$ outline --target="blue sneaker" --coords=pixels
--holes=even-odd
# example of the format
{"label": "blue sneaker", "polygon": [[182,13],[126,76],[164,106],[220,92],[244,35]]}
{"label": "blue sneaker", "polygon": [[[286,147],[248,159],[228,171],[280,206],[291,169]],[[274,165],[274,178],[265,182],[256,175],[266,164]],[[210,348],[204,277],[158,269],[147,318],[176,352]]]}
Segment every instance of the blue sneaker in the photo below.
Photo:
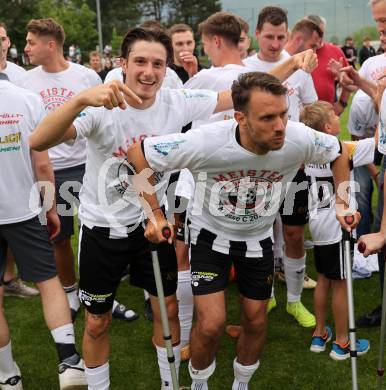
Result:
{"label": "blue sneaker", "polygon": [[[330,357],[334,360],[339,360],[337,361],[344,360],[350,358],[350,342],[348,342],[344,345],[342,345],[334,341],[332,347],[332,349],[330,353]],[[368,340],[364,339],[358,339],[356,342],[356,346],[357,354],[358,356],[363,355],[368,352],[370,348],[370,344]]]}
{"label": "blue sneaker", "polygon": [[331,341],[332,335],[332,330],[330,326],[326,326],[325,329],[325,333],[322,337],[313,335],[312,338],[311,342],[310,351],[317,353],[319,353],[325,351],[327,342]]}

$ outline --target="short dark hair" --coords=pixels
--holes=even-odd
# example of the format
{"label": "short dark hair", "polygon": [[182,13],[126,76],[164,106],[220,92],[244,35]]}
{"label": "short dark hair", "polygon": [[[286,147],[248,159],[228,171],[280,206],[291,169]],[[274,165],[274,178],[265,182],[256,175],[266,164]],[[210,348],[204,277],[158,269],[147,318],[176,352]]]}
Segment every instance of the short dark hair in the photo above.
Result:
{"label": "short dark hair", "polygon": [[249,25],[245,20],[240,17],[237,18],[239,18],[239,22],[241,27],[241,30],[245,32],[247,35],[249,31]]}
{"label": "short dark hair", "polygon": [[220,11],[211,15],[204,21],[199,24],[198,32],[201,36],[202,34],[211,36],[218,35],[222,37],[227,41],[237,47],[240,37],[241,31],[241,26],[239,21],[239,17],[233,14],[225,12]]}
{"label": "short dark hair", "polygon": [[278,26],[284,23],[285,23],[288,28],[288,24],[287,11],[284,9],[279,7],[273,6],[267,6],[262,9],[259,14],[258,17],[257,25],[256,30],[261,31],[265,22],[266,23],[267,22],[275,26]]}
{"label": "short dark hair", "polygon": [[294,25],[291,31],[291,35],[297,32],[301,32],[305,37],[310,38],[313,32],[317,32],[318,36],[321,38],[324,36],[323,32],[319,25],[310,20],[306,19],[301,19]]}
{"label": "short dark hair", "polygon": [[193,29],[189,25],[181,23],[177,24],[175,24],[170,27],[169,32],[169,33],[171,36],[176,33],[187,32],[187,31],[192,33],[193,35]]}
{"label": "short dark hair", "polygon": [[345,38],[345,42],[349,41],[347,40],[352,40],[354,39],[350,36],[349,36]]}
{"label": "short dark hair", "polygon": [[63,28],[57,21],[52,18],[47,18],[43,19],[32,19],[27,25],[27,31],[40,36],[48,36],[53,38],[59,46],[63,46],[65,39],[65,33]]}
{"label": "short dark hair", "polygon": [[166,51],[167,55],[167,65],[171,62],[173,58],[173,51],[172,44],[170,36],[166,33],[164,29],[156,28],[149,28],[137,27],[128,31],[123,39],[121,46],[121,58],[127,58],[129,54],[134,43],[138,41],[157,42],[163,45]]}
{"label": "short dark hair", "polygon": [[261,72],[250,72],[239,75],[238,79],[233,82],[231,90],[234,110],[242,112],[246,112],[249,102],[252,90],[256,89],[261,91],[270,93],[279,96],[284,96],[287,94],[287,90],[277,78],[270,74]]}
{"label": "short dark hair", "polygon": [[6,32],[7,34],[8,31],[7,26],[4,22],[0,22],[0,28],[3,28]]}

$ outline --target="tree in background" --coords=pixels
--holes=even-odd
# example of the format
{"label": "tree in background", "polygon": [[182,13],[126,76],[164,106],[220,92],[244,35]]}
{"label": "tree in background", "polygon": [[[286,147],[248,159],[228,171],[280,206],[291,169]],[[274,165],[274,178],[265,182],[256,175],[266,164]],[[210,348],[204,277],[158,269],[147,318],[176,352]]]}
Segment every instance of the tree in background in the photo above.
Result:
{"label": "tree in background", "polygon": [[64,28],[66,35],[66,39],[65,46],[67,47],[73,43],[80,47],[82,51],[87,51],[94,50],[98,42],[98,37],[96,27],[96,13],[90,9],[86,2],[81,0],[77,1],[68,1],[64,2],[59,0],[40,0],[38,6],[39,11],[42,18],[51,17],[58,21]]}
{"label": "tree in background", "polygon": [[379,40],[379,34],[376,29],[376,27],[372,27],[368,26],[360,29],[353,33],[352,36],[355,43],[356,47],[360,48],[362,45],[363,38],[367,36],[371,38],[370,39],[375,41]]}

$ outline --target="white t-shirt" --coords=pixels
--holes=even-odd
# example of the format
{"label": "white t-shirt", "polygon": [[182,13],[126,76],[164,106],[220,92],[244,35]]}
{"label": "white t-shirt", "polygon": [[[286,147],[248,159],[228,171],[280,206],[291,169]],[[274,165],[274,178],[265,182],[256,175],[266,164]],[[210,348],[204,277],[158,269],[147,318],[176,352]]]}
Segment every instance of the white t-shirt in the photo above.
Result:
{"label": "white t-shirt", "polygon": [[[62,105],[72,97],[85,89],[101,84],[102,82],[98,74],[94,71],[81,65],[69,62],[69,67],[65,70],[61,72],[49,73],[45,71],[39,66],[29,71],[21,78],[17,82],[18,85],[36,93],[41,97],[47,114]],[[65,144],[61,144],[49,149],[49,155],[53,165],[54,170],[60,170],[84,164],[86,159],[86,140],[78,140],[73,148]]]}
{"label": "white t-shirt", "polygon": [[[166,67],[166,72],[165,77],[162,84],[162,87],[165,87],[174,89],[178,89],[183,87],[183,86],[182,82],[178,76],[175,71],[168,67]],[[114,80],[118,80],[123,82],[123,78],[122,69],[120,66],[119,68],[115,68],[108,72],[105,79],[104,83],[106,83]]]}
{"label": "white t-shirt", "polygon": [[9,81],[13,82],[14,83],[15,82],[26,73],[26,70],[20,66],[17,65],[12,62],[6,61],[6,65],[5,69],[1,70],[4,73],[8,75]]}
{"label": "white t-shirt", "polygon": [[[251,72],[254,70],[245,66],[234,64],[229,64],[222,67],[212,67],[208,69],[203,69],[187,81],[183,86],[190,89],[207,89],[218,92],[230,90],[232,85],[233,81],[237,79],[239,75],[243,73]],[[229,110],[221,112],[212,115],[208,121],[194,121],[192,125],[192,129],[204,124],[229,119],[233,119],[234,110]]]}
{"label": "white t-shirt", "polygon": [[[309,208],[310,212],[309,226],[313,240],[316,245],[329,245],[338,242],[342,239],[342,234],[341,227],[336,218],[335,201],[335,190],[333,186],[333,178],[330,164],[324,164],[322,165],[306,165],[305,172],[311,179],[311,187],[309,192],[310,202]],[[373,162],[375,146],[374,138],[368,138],[354,142],[344,141],[349,150],[350,158],[352,162],[352,167],[357,167],[367,165]],[[355,210],[355,189],[351,187],[351,200],[350,204]],[[353,172],[351,170],[350,181],[354,180]]]}
{"label": "white t-shirt", "polygon": [[32,167],[28,137],[44,116],[44,108],[39,98],[33,93],[18,87],[7,81],[0,81],[0,182],[2,183],[0,187],[0,224],[7,224],[25,221],[32,218],[38,214],[38,210],[31,210],[29,206],[30,195],[38,202],[40,195],[35,185],[35,178],[34,172]]}
{"label": "white t-shirt", "polygon": [[385,90],[382,97],[380,111],[378,129],[378,151],[383,154],[385,155],[386,153],[386,130],[385,126],[386,122],[386,90]]}
{"label": "white t-shirt", "polygon": [[365,93],[360,90],[355,94],[351,104],[348,123],[348,127],[350,134],[361,138],[365,138],[374,137],[375,131],[379,121],[378,116],[375,111],[374,106],[373,100]]}
{"label": "white t-shirt", "polygon": [[187,168],[192,172],[196,183],[195,199],[191,215],[191,242],[195,244],[200,230],[204,228],[217,235],[211,247],[218,252],[229,254],[230,241],[246,242],[246,257],[262,257],[262,249],[259,241],[272,236],[272,227],[281,202],[284,197],[287,186],[303,163],[326,163],[334,160],[339,156],[340,145],[336,138],[313,130],[302,124],[289,121],[286,130],[286,137],[284,145],[280,150],[271,151],[264,155],[257,155],[243,148],[237,141],[237,121],[227,120],[202,126],[183,134],[172,134],[167,136],[145,139],[144,144],[145,156],[151,168],[157,171],[164,171]]}
{"label": "white t-shirt", "polygon": [[[288,119],[295,121],[299,121],[299,117],[300,111],[303,105],[311,104],[318,100],[318,99],[311,75],[302,70],[298,70],[291,75],[288,79],[283,82],[283,84],[288,90],[287,94],[288,98]],[[255,71],[264,72],[268,72],[275,67],[291,57],[284,49],[280,55],[280,59],[276,62],[269,62],[259,59],[257,55],[248,57],[242,62],[247,66]]]}
{"label": "white t-shirt", "polygon": [[379,78],[386,72],[386,54],[380,54],[369,58],[364,62],[359,70],[360,75],[367,80],[377,83]]}
{"label": "white t-shirt", "polygon": [[[128,106],[125,111],[118,108],[111,110],[103,108],[88,108],[80,114],[74,123],[78,136],[87,138],[87,157],[86,170],[80,196],[80,204],[79,215],[82,222],[91,225],[117,228],[139,223],[142,218],[140,205],[137,198],[130,185],[129,169],[126,163],[126,152],[128,147],[136,142],[140,142],[147,137],[172,133],[179,131],[185,125],[195,119],[209,117],[213,112],[217,104],[217,93],[209,91],[180,90],[161,88],[157,93],[156,100],[152,106],[147,109],[139,110]],[[157,174],[157,180],[159,184],[159,198],[164,195],[164,185],[168,183],[163,174]]]}

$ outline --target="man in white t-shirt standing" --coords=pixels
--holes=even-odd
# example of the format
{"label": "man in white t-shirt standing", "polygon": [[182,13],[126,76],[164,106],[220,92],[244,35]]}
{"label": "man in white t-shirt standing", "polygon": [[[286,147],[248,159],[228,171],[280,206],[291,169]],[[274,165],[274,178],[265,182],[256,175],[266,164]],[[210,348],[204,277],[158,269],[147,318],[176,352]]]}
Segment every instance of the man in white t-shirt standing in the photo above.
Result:
{"label": "man in white t-shirt standing", "polygon": [[[57,275],[54,256],[50,241],[59,233],[60,224],[54,199],[53,173],[47,152],[31,151],[28,144],[28,137],[44,116],[44,109],[40,99],[34,94],[12,84],[4,73],[0,73],[0,93],[2,97],[0,101],[0,137],[1,141],[0,154],[0,182],[8,184],[0,186],[0,258],[0,389],[22,390],[21,373],[13,358],[9,331],[3,310],[3,278],[6,262],[7,249],[10,248],[15,257],[19,272],[23,280],[36,283],[41,295],[44,317],[55,343],[59,359],[58,371],[59,375],[59,389],[82,388],[86,386],[83,363],[75,347],[75,336],[68,303]],[[42,197],[44,209],[40,207],[40,197]],[[0,40],[0,61],[3,53]],[[41,222],[42,217],[45,223]],[[41,187],[39,183],[44,183]]]}
{"label": "man in white t-shirt standing", "polygon": [[[234,371],[233,390],[248,389],[248,383],[259,365],[266,338],[267,319],[266,306],[271,293],[273,273],[272,227],[286,188],[302,163],[332,162],[336,186],[349,177],[347,153],[336,138],[316,131],[301,124],[287,120],[286,88],[273,76],[257,72],[240,75],[231,87],[236,119],[211,123],[185,133],[149,138],[129,150],[128,158],[139,175],[136,183],[148,184],[143,169],[150,168],[158,172],[188,168],[200,184],[200,190],[195,194],[196,210],[191,213],[191,257],[192,287],[195,298],[197,320],[191,336],[191,357],[189,370],[192,381],[192,390],[208,390],[208,378],[214,373],[216,365],[215,358],[226,320],[225,293],[231,263],[235,265],[241,305],[242,328],[236,349],[236,357],[233,363]],[[146,228],[146,236],[153,242],[163,241],[161,230],[166,222],[162,214],[157,212]],[[142,193],[150,211],[159,208],[157,198],[146,188]],[[343,218],[339,217],[346,229]]]}
{"label": "man in white t-shirt standing", "polygon": [[[17,81],[19,85],[38,94],[43,102],[46,113],[53,111],[74,96],[83,90],[101,83],[100,77],[92,70],[80,65],[66,61],[63,55],[63,46],[65,35],[62,26],[52,19],[31,20],[27,26],[27,34],[25,51],[32,65],[39,65],[28,72]],[[50,149],[49,153],[53,166],[55,177],[58,212],[61,222],[61,231],[54,241],[54,250],[57,263],[58,273],[69,302],[74,321],[80,306],[78,298],[74,262],[74,256],[71,244],[71,237],[74,233],[74,218],[75,206],[79,206],[78,195],[83,179],[86,157],[86,140],[78,140],[73,148],[66,145],[61,145]],[[135,318],[135,312],[120,308],[120,304],[116,303],[114,309],[124,313],[126,311]]]}
{"label": "man in white t-shirt standing", "polygon": [[[306,327],[315,327],[315,317],[304,306],[301,302],[301,295],[306,276],[305,271],[306,254],[304,248],[304,226],[308,221],[308,186],[306,177],[303,169],[299,169],[288,192],[289,206],[287,211],[286,202],[284,202],[280,211],[284,229],[285,250],[283,263],[287,288],[287,312],[295,317],[300,325]],[[244,62],[247,66],[258,71],[267,71],[290,56],[284,48],[288,38],[288,25],[287,12],[280,7],[270,6],[262,9],[259,15],[256,30],[256,37],[259,47],[259,52],[254,56],[246,58]],[[289,110],[288,118],[295,121],[299,121],[299,110],[302,105],[313,103],[317,97],[311,76],[300,70],[290,77],[283,83],[288,89]],[[300,46],[291,45],[286,46],[294,51],[300,49]],[[308,43],[311,49],[312,38]],[[270,306],[276,306],[275,300]]]}
{"label": "man in white t-shirt standing", "polygon": [[3,50],[4,54],[3,59],[0,64],[0,71],[7,74],[8,78],[11,82],[15,82],[19,78],[26,72],[25,69],[12,62],[6,60],[8,51],[11,45],[10,39],[7,34],[7,27],[4,23],[0,22],[0,38],[3,42]]}

